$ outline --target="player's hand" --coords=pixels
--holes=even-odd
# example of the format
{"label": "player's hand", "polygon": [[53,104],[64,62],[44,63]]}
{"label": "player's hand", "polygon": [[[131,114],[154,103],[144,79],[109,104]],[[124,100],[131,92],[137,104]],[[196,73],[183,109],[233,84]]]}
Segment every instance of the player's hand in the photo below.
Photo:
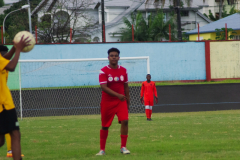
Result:
{"label": "player's hand", "polygon": [[119,100],[123,101],[127,100],[127,97],[121,94],[119,94],[118,97]]}
{"label": "player's hand", "polygon": [[158,102],[158,97],[155,97],[156,105]]}
{"label": "player's hand", "polygon": [[144,102],[143,97],[141,97],[140,100],[143,105]]}
{"label": "player's hand", "polygon": [[128,110],[130,109],[130,100],[131,99],[127,98],[127,102]]}
{"label": "player's hand", "polygon": [[13,42],[16,49],[17,50],[18,48],[21,52],[25,47],[31,45],[28,43],[32,40],[28,40],[29,37],[24,38],[24,34],[21,38],[21,39],[18,43],[14,41]]}

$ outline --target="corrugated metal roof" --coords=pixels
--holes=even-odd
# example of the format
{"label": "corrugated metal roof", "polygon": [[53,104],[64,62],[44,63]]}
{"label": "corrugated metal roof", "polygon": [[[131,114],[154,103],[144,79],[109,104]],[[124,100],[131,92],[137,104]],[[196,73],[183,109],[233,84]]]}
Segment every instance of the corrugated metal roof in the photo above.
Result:
{"label": "corrugated metal roof", "polygon": [[121,7],[127,7],[131,6],[133,2],[137,2],[141,3],[141,0],[105,0],[104,2],[106,3],[104,5],[107,7],[116,7],[114,6]]}
{"label": "corrugated metal roof", "polygon": [[210,23],[212,22],[209,18],[202,14],[201,12],[197,11],[197,14],[205,20]]}
{"label": "corrugated metal roof", "polygon": [[[90,0],[83,2],[85,3],[84,6],[86,6],[86,9],[94,9],[97,3],[101,1],[102,0]],[[73,8],[75,8],[77,4],[75,2],[75,5],[72,1],[68,1],[70,2],[64,4],[65,6],[66,7],[70,9]],[[80,4],[81,2],[82,1],[77,2]]]}
{"label": "corrugated metal roof", "polygon": [[[232,28],[234,30],[240,30],[240,14],[238,13],[236,13],[232,15],[221,19],[217,21],[210,23],[202,27],[200,27],[200,33],[206,33],[215,32],[215,29],[218,29],[225,28],[225,23],[227,23],[227,28]],[[197,28],[193,30],[186,33],[187,34],[196,34],[198,33],[198,29]]]}
{"label": "corrugated metal roof", "polygon": [[[152,10],[157,8],[161,9],[159,8],[166,9],[171,9],[168,7],[173,5],[173,0],[165,0],[165,3],[159,2],[159,3],[157,6],[156,3],[154,5],[154,0],[149,0],[149,2],[147,4],[145,3],[141,5],[138,9],[139,10]],[[192,0],[189,7],[186,2],[185,4],[184,2],[183,9],[185,8],[192,9],[196,9],[201,8],[198,6],[203,5],[203,2],[200,0]]]}

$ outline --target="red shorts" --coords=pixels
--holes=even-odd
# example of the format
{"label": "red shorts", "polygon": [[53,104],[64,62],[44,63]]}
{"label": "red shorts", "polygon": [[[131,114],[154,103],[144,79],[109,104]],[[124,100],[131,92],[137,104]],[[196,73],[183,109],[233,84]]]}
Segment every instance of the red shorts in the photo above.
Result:
{"label": "red shorts", "polygon": [[128,112],[127,103],[126,101],[122,101],[119,100],[115,101],[107,101],[101,102],[101,115],[102,127],[110,127],[114,118],[115,114],[116,116],[117,114],[119,123],[124,120],[128,120]]}
{"label": "red shorts", "polygon": [[153,99],[151,100],[144,100],[144,105],[147,106],[153,106],[154,104],[154,100]]}

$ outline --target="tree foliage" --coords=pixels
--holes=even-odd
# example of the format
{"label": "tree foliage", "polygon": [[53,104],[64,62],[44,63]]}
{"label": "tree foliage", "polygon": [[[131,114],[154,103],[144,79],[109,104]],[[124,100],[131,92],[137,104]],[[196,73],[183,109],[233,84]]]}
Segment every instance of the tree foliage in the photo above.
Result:
{"label": "tree foliage", "polygon": [[87,10],[90,5],[92,4],[92,0],[58,0],[52,8],[51,11],[46,10],[45,12],[44,10],[44,15],[38,23],[38,27],[39,39],[42,43],[56,43],[69,42],[70,38],[70,28],[72,28],[72,37],[73,41],[78,42],[85,42],[89,41],[90,38],[89,31],[97,26],[97,20],[89,14]]}
{"label": "tree foliage", "polygon": [[162,11],[158,11],[156,15],[152,14],[149,15],[147,21],[144,18],[141,12],[133,13],[132,12],[131,17],[129,21],[125,16],[124,19],[124,23],[126,27],[120,29],[122,34],[122,41],[132,41],[132,24],[134,27],[134,40],[137,41],[160,41],[164,39],[168,40],[169,38],[169,23],[171,26],[171,30],[172,40],[174,40],[176,33],[176,25],[174,22],[173,18],[165,22],[164,19],[164,14]]}
{"label": "tree foliage", "polygon": [[[220,28],[222,29],[215,29],[216,33],[216,40],[225,40],[225,36],[226,32],[225,34],[225,28]],[[232,34],[227,37],[229,39],[233,39],[234,35],[238,33],[236,32],[231,28],[227,28],[227,36],[230,31],[231,33]]]}
{"label": "tree foliage", "polygon": [[[6,39],[6,43],[12,43],[12,41],[15,35],[20,31],[25,30],[29,31],[29,26],[28,13],[27,9],[25,9],[11,13],[6,19],[5,24],[5,31],[6,31],[5,35]],[[0,24],[3,24],[4,19],[8,13],[9,13],[15,10],[19,9],[24,5],[28,4],[28,1],[26,0],[20,0],[19,2],[15,3],[8,9],[4,11],[4,14],[0,15]],[[42,1],[40,0],[31,0],[30,2],[31,10],[32,10]],[[32,26],[35,26],[37,21],[37,18],[32,17]]]}
{"label": "tree foliage", "polygon": [[0,7],[4,6],[4,0],[0,0]]}
{"label": "tree foliage", "polygon": [[[226,7],[224,4],[222,14],[222,18],[229,16],[236,13],[240,13],[240,11],[234,8],[237,6],[234,5],[232,6],[228,14],[226,8]],[[219,17],[214,16],[212,12],[211,11],[210,9],[209,11],[209,15],[208,15],[204,13],[204,15],[210,19],[210,20],[215,21],[219,20]]]}

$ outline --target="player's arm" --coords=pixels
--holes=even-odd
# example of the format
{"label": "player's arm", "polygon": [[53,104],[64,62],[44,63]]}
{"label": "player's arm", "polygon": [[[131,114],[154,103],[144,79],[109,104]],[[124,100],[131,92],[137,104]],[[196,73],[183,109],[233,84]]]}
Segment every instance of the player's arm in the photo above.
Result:
{"label": "player's arm", "polygon": [[8,64],[5,68],[7,70],[13,72],[15,69],[18,62],[20,56],[20,52],[22,51],[24,47],[28,46],[28,42],[31,42],[30,41],[30,40],[28,41],[28,36],[27,39],[26,37],[25,39],[23,35],[21,39],[18,43],[14,42],[14,46],[16,47],[15,56],[13,58]]}
{"label": "player's arm", "polygon": [[125,95],[127,99],[127,104],[129,110],[130,103],[130,101],[129,88],[128,83],[124,83],[124,87]]}
{"label": "player's arm", "polygon": [[155,82],[153,87],[155,98],[156,103],[158,103],[158,98]]}
{"label": "player's arm", "polygon": [[105,84],[101,84],[101,87],[102,91],[103,91],[112,96],[118,97],[121,101],[123,101],[127,99],[126,96],[125,96],[114,91],[109,88],[106,83]]}
{"label": "player's arm", "polygon": [[143,100],[144,90],[144,83],[142,83],[141,91],[140,98],[141,103],[143,104]]}
{"label": "player's arm", "polygon": [[14,46],[13,46],[10,51],[3,56],[4,58],[10,60],[14,54],[16,50]]}

